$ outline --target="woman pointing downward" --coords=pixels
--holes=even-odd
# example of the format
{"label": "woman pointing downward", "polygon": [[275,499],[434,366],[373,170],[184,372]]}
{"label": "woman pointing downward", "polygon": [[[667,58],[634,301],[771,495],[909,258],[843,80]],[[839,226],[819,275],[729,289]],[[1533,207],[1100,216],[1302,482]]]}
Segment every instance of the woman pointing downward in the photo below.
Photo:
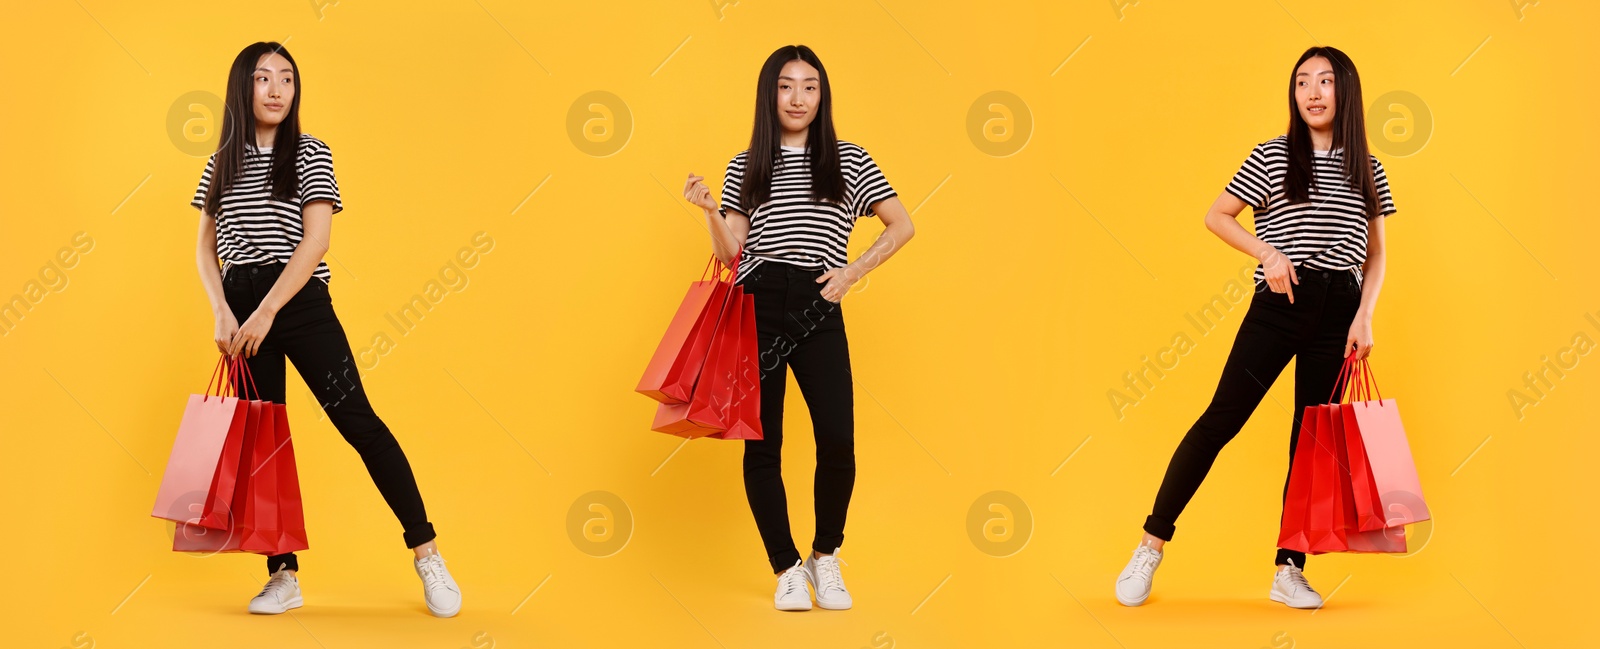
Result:
{"label": "woman pointing downward", "polygon": [[[784,46],[768,57],[758,76],[754,122],[749,148],[729,161],[719,206],[700,176],[689,174],[684,196],[706,213],[714,253],[726,264],[741,257],[735,281],[754,297],[760,373],[760,411],[764,440],[746,440],[742,467],[747,495],[771,567],[778,576],[774,601],[778,610],[811,610],[809,584],[819,607],[844,610],[853,606],[836,556],[843,543],[846,515],[855,480],[853,387],[841,300],[854,284],[904,246],[914,233],[910,217],[872,158],[861,146],[836,139],[827,73],[815,53],[805,46]],[[780,461],[787,368],[792,370],[810,412],[818,451],[814,487],[816,533],[804,560],[792,540]],[[857,218],[864,216],[879,216],[886,228],[873,245],[853,262],[847,260],[847,242]]]}
{"label": "woman pointing downward", "polygon": [[[1288,97],[1290,118],[1286,134],[1255,146],[1206,216],[1207,228],[1232,247],[1261,261],[1255,273],[1256,290],[1225,364],[1214,397],[1174,452],[1144,527],[1143,539],[1115,584],[1116,598],[1126,606],[1139,606],[1149,597],[1154,574],[1175,531],[1175,522],[1206,477],[1221,449],[1239,432],[1290,359],[1295,359],[1295,401],[1288,448],[1292,460],[1305,407],[1320,404],[1332,393],[1345,356],[1367,357],[1373,347],[1372,318],[1385,270],[1384,218],[1396,212],[1383,166],[1368,153],[1359,75],[1346,54],[1328,46],[1307,49],[1292,68]],[[1305,553],[1279,548],[1275,554],[1276,572],[1268,598],[1294,608],[1319,608],[1323,600],[1304,577]],[[1245,230],[1235,219],[1247,204],[1254,211],[1255,235]]]}

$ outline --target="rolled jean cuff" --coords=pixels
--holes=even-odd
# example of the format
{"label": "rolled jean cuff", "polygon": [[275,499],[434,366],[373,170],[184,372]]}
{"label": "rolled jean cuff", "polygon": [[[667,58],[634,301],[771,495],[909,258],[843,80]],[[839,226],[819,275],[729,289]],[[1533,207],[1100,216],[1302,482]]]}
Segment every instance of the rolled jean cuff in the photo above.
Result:
{"label": "rolled jean cuff", "polygon": [[1306,553],[1281,548],[1276,551],[1275,565],[1285,565],[1291,562],[1297,567],[1304,569],[1306,561]]}
{"label": "rolled jean cuff", "polygon": [[292,571],[298,571],[298,567],[297,556],[292,553],[282,555],[267,556],[267,566],[269,574],[275,573],[281,568],[286,568]]}
{"label": "rolled jean cuff", "polygon": [[421,525],[406,529],[404,533],[405,542],[408,549],[416,547],[433,540],[436,538],[436,533],[431,523],[424,523]]}
{"label": "rolled jean cuff", "polygon": [[1152,515],[1147,517],[1146,521],[1143,527],[1144,531],[1166,542],[1170,542],[1175,532],[1175,527],[1172,523],[1161,520]]}
{"label": "rolled jean cuff", "polygon": [[801,559],[797,550],[791,549],[779,554],[768,558],[775,574],[781,573],[795,566]]}

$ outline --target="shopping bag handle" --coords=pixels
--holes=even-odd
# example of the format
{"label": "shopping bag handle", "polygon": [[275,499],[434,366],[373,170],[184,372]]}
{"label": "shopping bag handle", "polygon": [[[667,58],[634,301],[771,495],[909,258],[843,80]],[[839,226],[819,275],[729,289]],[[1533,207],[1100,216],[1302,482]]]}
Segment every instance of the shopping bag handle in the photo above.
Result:
{"label": "shopping bag handle", "polygon": [[[254,400],[261,400],[259,392],[254,383],[252,374],[247,362],[242,355],[237,355],[234,362],[236,369],[234,378],[237,382],[236,393],[242,400],[252,394],[254,395]],[[249,388],[248,392],[244,388],[247,384]]]}
{"label": "shopping bag handle", "polygon": [[728,278],[729,281],[736,277],[742,254],[742,248],[734,254],[731,265],[724,265],[716,255],[712,254],[705,267],[702,272],[701,281],[705,280],[709,277],[718,281],[722,281],[722,274],[724,270],[729,271]]}
{"label": "shopping bag handle", "polygon": [[1377,401],[1382,402],[1382,396],[1368,361],[1364,358],[1358,358],[1353,354],[1345,359],[1335,383],[1334,390],[1329,398],[1328,403],[1345,403],[1355,399],[1363,401],[1372,401],[1372,396],[1377,395]]}
{"label": "shopping bag handle", "polygon": [[[212,396],[212,391],[215,386],[219,391],[215,396],[224,397],[228,388],[227,381],[227,376],[223,371],[225,364],[228,360],[229,356],[225,354],[219,356],[218,362],[214,370],[203,397],[203,400],[208,399]],[[218,379],[220,374],[223,380],[219,384]]]}

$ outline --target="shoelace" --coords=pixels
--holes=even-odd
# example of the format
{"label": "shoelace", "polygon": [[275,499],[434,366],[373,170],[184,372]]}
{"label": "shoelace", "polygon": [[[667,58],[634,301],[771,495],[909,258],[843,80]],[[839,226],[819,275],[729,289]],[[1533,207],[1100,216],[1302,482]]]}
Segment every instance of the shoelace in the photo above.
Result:
{"label": "shoelace", "polygon": [[780,580],[785,595],[793,594],[797,591],[804,593],[805,587],[805,578],[803,568],[798,565],[787,570],[781,575]]}
{"label": "shoelace", "polygon": [[1300,569],[1291,562],[1281,571],[1283,578],[1287,579],[1293,586],[1308,591],[1312,590],[1307,580]]}
{"label": "shoelace", "polygon": [[287,589],[289,585],[291,577],[286,571],[281,570],[272,575],[257,597],[261,597],[266,595],[270,592],[279,591]]}
{"label": "shoelace", "polygon": [[1135,550],[1134,559],[1137,562],[1133,569],[1133,575],[1138,576],[1149,582],[1153,577],[1153,571],[1156,565],[1156,555],[1155,551],[1146,546],[1141,546]]}
{"label": "shoelace", "polygon": [[446,575],[444,567],[444,561],[440,555],[434,554],[422,560],[421,564],[423,580],[427,589],[446,586]]}
{"label": "shoelace", "polygon": [[839,565],[844,562],[835,555],[821,557],[815,560],[819,582],[818,587],[819,591],[827,592],[835,590],[841,591],[845,590]]}

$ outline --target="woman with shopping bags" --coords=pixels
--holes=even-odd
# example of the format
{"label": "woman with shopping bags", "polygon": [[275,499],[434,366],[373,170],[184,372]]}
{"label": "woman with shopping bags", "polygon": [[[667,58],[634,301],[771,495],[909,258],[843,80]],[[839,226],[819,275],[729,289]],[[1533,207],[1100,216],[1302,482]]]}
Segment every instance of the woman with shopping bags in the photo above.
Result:
{"label": "woman with shopping bags", "polygon": [[[743,471],[747,496],[772,569],[778,576],[773,603],[781,611],[811,610],[813,588],[817,606],[835,610],[851,608],[852,599],[843,582],[838,558],[855,477],[853,391],[849,354],[841,302],[853,285],[904,246],[914,233],[910,216],[865,148],[836,138],[828,77],[822,62],[810,48],[801,45],[780,47],[764,63],[757,78],[755,116],[749,147],[728,162],[720,206],[701,176],[688,175],[684,196],[706,214],[714,254],[727,265],[740,256],[735,282],[755,298],[762,440],[745,440]],[[792,539],[781,469],[786,369],[792,369],[811,415],[817,449],[814,495],[817,530],[806,558],[801,557]],[[847,258],[847,242],[857,218],[879,216],[886,228],[870,248],[851,263]]]}
{"label": "woman with shopping bags", "polygon": [[[1238,433],[1289,361],[1296,359],[1295,398],[1289,444],[1292,461],[1305,407],[1322,403],[1332,391],[1346,356],[1366,357],[1373,348],[1372,317],[1385,274],[1384,218],[1396,212],[1383,167],[1368,151],[1359,76],[1349,56],[1332,47],[1314,47],[1304,51],[1290,72],[1288,133],[1256,146],[1206,215],[1207,228],[1232,247],[1258,259],[1255,292],[1227,360],[1212,402],[1177,446],[1144,527],[1144,537],[1114,585],[1118,602],[1135,607],[1147,601],[1166,543],[1173,538],[1176,520],[1202,483],[1221,449]],[[1319,608],[1323,600],[1304,577],[1305,553],[1279,548],[1275,558],[1276,572],[1268,598],[1294,608]],[[1247,204],[1254,211],[1255,235],[1245,230],[1235,219]]]}
{"label": "woman with shopping bags", "polygon": [[[406,546],[414,551],[414,569],[423,582],[426,605],[435,616],[450,617],[459,611],[462,597],[439,552],[413,472],[398,442],[370,405],[347,338],[333,309],[329,290],[330,270],[322,258],[328,253],[332,216],[343,209],[329,146],[301,130],[298,115],[301,102],[300,72],[290,54],[278,43],[258,42],[243,49],[232,63],[226,91],[226,110],[218,149],[208,161],[191,204],[201,211],[197,251],[201,282],[215,314],[215,344],[224,354],[245,356],[262,400],[282,404],[286,393],[285,359],[291,360],[337,430],[357,451],[377,488],[403,526]],[[297,557],[292,553],[267,557],[270,579],[249,604],[250,613],[277,614],[302,606]]]}

